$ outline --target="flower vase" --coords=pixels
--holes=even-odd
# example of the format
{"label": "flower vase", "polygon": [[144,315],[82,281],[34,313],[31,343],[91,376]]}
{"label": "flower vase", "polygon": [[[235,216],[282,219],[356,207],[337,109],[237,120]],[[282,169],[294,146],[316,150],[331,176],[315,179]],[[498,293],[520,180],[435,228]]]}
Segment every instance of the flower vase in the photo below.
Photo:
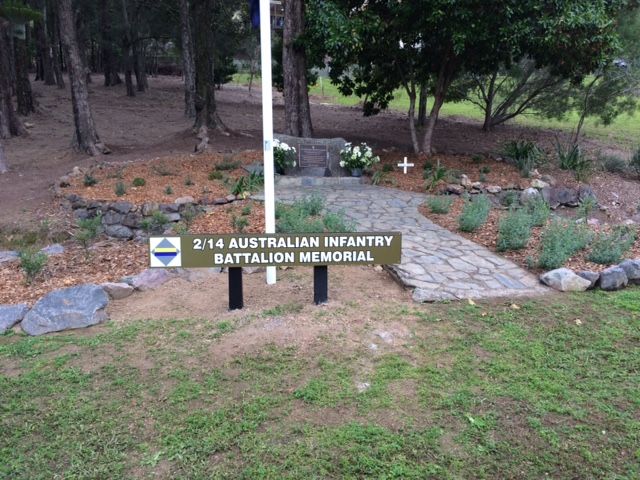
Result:
{"label": "flower vase", "polygon": [[362,168],[352,168],[351,171],[351,176],[354,177],[361,177],[363,172]]}

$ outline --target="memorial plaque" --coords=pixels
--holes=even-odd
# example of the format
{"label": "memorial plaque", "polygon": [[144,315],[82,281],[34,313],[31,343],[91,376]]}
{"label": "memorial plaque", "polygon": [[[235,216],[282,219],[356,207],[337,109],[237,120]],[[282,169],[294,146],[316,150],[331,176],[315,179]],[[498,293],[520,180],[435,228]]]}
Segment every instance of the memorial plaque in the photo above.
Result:
{"label": "memorial plaque", "polygon": [[299,152],[299,164],[301,168],[321,168],[323,169],[327,167],[328,155],[328,150],[326,145],[300,145]]}

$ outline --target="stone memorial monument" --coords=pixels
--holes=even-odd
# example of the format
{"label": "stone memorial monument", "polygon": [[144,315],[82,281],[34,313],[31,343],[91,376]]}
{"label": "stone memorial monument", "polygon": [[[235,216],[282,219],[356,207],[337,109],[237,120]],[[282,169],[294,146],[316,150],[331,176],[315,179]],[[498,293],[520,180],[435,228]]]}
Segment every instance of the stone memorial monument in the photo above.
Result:
{"label": "stone memorial monument", "polygon": [[337,138],[327,139],[294,137],[281,134],[275,134],[274,137],[283,142],[296,149],[296,167],[287,170],[285,174],[296,176],[335,177],[342,177],[349,176],[349,172],[340,166],[340,151],[344,148],[346,141],[342,138]]}

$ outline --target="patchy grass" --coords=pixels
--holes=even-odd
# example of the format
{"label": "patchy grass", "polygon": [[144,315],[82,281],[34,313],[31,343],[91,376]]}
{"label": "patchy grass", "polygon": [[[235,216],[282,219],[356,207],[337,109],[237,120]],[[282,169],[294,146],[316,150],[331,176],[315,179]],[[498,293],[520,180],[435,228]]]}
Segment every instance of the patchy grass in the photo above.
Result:
{"label": "patchy grass", "polygon": [[[365,324],[352,349],[336,348],[336,337],[320,338],[314,350],[302,353],[294,347],[265,346],[223,362],[216,360],[215,350],[232,334],[241,342],[243,328],[268,316],[299,315],[301,307],[291,303],[256,315],[230,314],[216,322],[184,319],[163,322],[138,320],[125,325],[112,323],[89,330],[36,338],[10,334],[0,337],[0,477],[16,479],[74,478],[420,478],[606,478],[631,479],[640,476],[640,289],[631,288],[619,293],[598,292],[552,297],[520,304],[455,304],[422,306],[398,303],[370,306],[371,321],[405,324],[410,331],[402,343],[381,344],[375,353],[368,348],[371,332]],[[315,321],[347,323],[360,315],[363,307],[355,303],[321,309]],[[358,382],[368,382],[370,387],[359,393]]]}

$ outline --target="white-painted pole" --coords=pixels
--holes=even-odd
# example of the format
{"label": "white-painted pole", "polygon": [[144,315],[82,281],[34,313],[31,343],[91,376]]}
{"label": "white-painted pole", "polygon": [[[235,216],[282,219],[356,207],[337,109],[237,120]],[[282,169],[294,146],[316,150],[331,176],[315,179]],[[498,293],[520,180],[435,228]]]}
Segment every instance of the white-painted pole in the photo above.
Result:
{"label": "white-painted pole", "polygon": [[[263,143],[264,165],[264,190],[265,226],[266,233],[275,233],[275,197],[274,174],[273,137],[272,79],[271,31],[270,0],[260,0],[260,31],[261,53],[262,95],[263,119]],[[266,276],[267,284],[276,284],[276,267],[267,267]]]}

